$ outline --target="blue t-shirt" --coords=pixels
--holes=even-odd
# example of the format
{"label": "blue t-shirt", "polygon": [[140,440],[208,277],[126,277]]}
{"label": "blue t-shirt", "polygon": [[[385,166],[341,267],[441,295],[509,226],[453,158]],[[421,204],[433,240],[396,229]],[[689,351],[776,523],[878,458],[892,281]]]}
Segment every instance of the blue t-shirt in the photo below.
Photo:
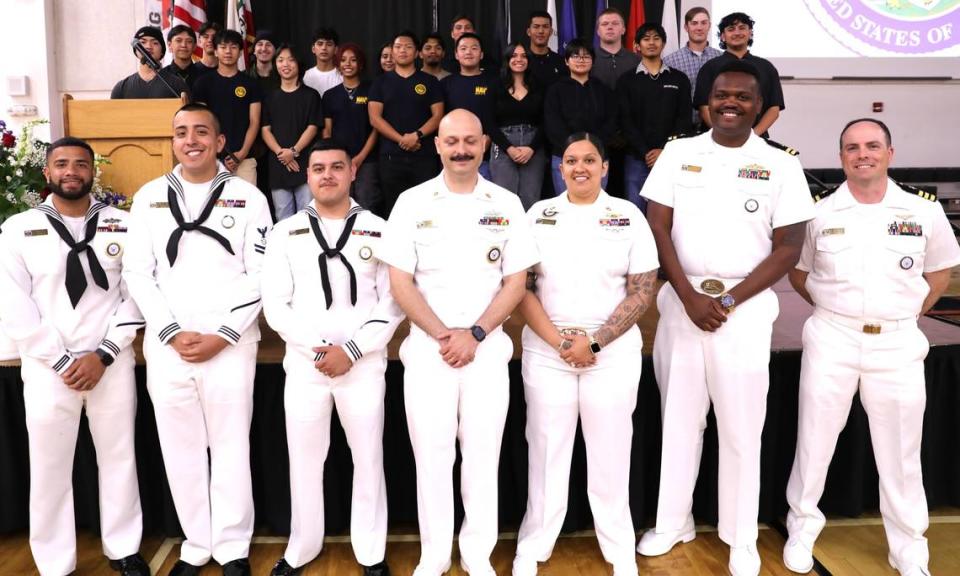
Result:
{"label": "blue t-shirt", "polygon": [[[360,83],[353,91],[349,91],[342,83],[326,91],[323,96],[322,103],[323,114],[325,119],[330,119],[332,124],[332,137],[346,147],[351,156],[357,155],[362,149],[373,130],[369,120],[368,105],[371,83],[365,80]],[[367,161],[376,160],[376,154],[372,151]]]}
{"label": "blue t-shirt", "polygon": [[[393,71],[385,73],[375,80],[370,91],[368,100],[383,103],[382,116],[399,134],[413,133],[432,117],[431,105],[443,102],[443,95],[440,83],[435,77],[418,69],[406,79]],[[381,138],[380,155],[401,154],[423,156],[436,155],[435,146],[425,141],[417,152],[404,152],[397,143],[385,138]],[[424,134],[425,139],[432,135]]]}

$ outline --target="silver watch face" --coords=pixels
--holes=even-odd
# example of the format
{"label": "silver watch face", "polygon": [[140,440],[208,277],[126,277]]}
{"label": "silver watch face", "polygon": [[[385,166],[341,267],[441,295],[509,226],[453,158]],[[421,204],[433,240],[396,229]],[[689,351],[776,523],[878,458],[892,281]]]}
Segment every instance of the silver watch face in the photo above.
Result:
{"label": "silver watch face", "polygon": [[720,299],[720,304],[725,308],[732,308],[735,304],[735,300],[733,296],[729,294],[724,294]]}

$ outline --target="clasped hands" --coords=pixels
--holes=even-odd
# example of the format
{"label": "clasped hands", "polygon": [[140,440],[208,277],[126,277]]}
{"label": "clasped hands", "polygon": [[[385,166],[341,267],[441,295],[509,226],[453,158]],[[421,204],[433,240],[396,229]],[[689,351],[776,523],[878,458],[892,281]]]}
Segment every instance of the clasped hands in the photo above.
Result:
{"label": "clasped hands", "polygon": [[561,334],[563,340],[558,347],[558,354],[563,361],[572,367],[577,368],[581,368],[590,367],[596,364],[597,360],[596,356],[590,348],[590,341],[588,337],[580,334]]}

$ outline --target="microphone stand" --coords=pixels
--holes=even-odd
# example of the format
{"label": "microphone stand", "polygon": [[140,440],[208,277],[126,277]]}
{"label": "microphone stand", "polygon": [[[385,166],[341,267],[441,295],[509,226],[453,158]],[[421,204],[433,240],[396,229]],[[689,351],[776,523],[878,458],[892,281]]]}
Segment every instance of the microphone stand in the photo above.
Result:
{"label": "microphone stand", "polygon": [[183,96],[177,92],[163,76],[161,73],[161,66],[138,41],[140,40],[135,38],[131,43],[131,45],[136,55],[140,56],[140,62],[150,67],[161,81],[174,96],[174,97],[179,99]]}

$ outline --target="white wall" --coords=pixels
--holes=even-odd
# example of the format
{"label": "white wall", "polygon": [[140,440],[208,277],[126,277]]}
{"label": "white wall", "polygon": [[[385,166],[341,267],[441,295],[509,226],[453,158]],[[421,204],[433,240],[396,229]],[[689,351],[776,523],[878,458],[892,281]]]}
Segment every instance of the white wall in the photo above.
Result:
{"label": "white wall", "polygon": [[[960,167],[960,85],[960,81],[932,82],[863,82],[820,80],[793,80],[784,82],[783,87],[786,108],[770,132],[772,139],[798,149],[804,168],[839,168],[838,133],[849,120],[862,117],[874,117],[886,123],[891,129],[895,151],[893,167]],[[871,109],[874,102],[884,102],[884,111],[875,115]]]}
{"label": "white wall", "polygon": [[[0,35],[0,102],[0,117],[6,121],[10,129],[17,133],[24,123],[39,118],[48,119],[59,110],[59,104],[54,101],[58,98],[53,77],[55,73],[53,66],[54,59],[52,18],[53,0],[0,0],[0,20],[3,24],[3,31]],[[27,76],[27,96],[11,96],[7,89],[7,77]],[[18,105],[34,105],[38,108],[36,116],[12,117],[9,112],[10,107]],[[49,137],[48,128],[41,128],[36,131],[37,136],[44,139]]]}

